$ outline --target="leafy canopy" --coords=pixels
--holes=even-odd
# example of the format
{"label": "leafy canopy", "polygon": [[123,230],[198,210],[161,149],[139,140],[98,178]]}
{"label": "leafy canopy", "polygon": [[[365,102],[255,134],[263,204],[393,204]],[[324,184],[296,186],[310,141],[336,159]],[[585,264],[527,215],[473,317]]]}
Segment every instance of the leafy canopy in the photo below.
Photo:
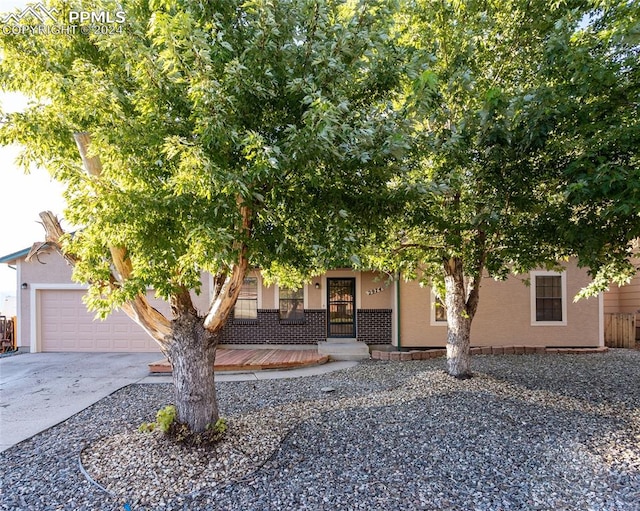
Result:
{"label": "leafy canopy", "polygon": [[[66,2],[54,0],[48,3],[65,13],[70,5],[86,11],[125,11],[127,24],[116,34],[1,35],[0,89],[23,91],[33,99],[26,112],[1,116],[0,143],[18,142],[26,146],[20,161],[25,168],[32,164],[46,167],[56,179],[67,184],[67,221],[81,227],[65,247],[79,257],[74,278],[92,283],[92,305],[105,311],[152,287],[165,298],[183,287],[198,289],[202,270],[216,275],[228,273],[242,251],[271,278],[293,287],[330,265],[349,264],[358,245],[358,233],[373,227],[386,210],[387,182],[396,168],[395,157],[404,146],[392,105],[403,68],[401,50],[393,40],[393,1],[281,0],[218,1],[144,0]],[[111,290],[107,284],[111,274],[109,246],[125,246],[134,271],[121,288]],[[87,175],[82,169],[72,135],[75,131],[91,134],[91,155],[99,155],[104,169],[99,177]],[[250,212],[249,226],[243,224],[242,207]]]}
{"label": "leafy canopy", "polygon": [[503,278],[511,271],[522,272],[538,266],[553,267],[561,259],[575,255],[597,275],[590,292],[604,288],[612,276],[622,281],[629,277],[629,242],[640,235],[640,139],[638,29],[640,22],[638,3],[611,1],[450,1],[414,0],[403,10],[403,42],[412,59],[413,76],[406,89],[408,114],[415,124],[415,141],[411,170],[396,181],[397,188],[407,194],[406,211],[388,222],[389,237],[378,239],[369,257],[376,264],[400,269],[412,277],[419,269],[441,289],[443,262],[455,258],[463,262],[465,274],[475,280],[485,271],[495,278]]}

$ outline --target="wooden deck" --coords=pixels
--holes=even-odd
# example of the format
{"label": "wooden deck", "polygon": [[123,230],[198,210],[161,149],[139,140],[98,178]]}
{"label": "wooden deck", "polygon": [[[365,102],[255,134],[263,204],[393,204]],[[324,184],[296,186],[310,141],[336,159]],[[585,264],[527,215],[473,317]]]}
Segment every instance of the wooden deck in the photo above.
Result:
{"label": "wooden deck", "polygon": [[[328,357],[319,355],[316,349],[290,350],[266,349],[218,349],[214,366],[216,371],[254,371],[274,369],[289,369],[322,364],[328,362]],[[148,365],[151,373],[172,373],[172,367],[166,358]]]}

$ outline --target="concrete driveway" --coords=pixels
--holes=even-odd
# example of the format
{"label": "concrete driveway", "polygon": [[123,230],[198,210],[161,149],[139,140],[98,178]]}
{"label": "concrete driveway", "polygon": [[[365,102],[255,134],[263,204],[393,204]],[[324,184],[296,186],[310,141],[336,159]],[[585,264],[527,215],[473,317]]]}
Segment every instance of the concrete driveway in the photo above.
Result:
{"label": "concrete driveway", "polygon": [[149,374],[147,364],[162,358],[160,353],[34,353],[0,358],[0,452],[66,419],[122,387],[141,380]]}

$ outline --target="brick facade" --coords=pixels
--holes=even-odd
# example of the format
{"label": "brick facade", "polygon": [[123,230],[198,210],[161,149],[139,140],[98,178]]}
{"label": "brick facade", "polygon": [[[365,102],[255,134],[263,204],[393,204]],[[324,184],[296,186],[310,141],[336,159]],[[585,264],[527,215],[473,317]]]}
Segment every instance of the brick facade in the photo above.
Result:
{"label": "brick facade", "polygon": [[303,322],[289,322],[279,320],[279,309],[258,309],[257,314],[257,320],[238,320],[230,319],[223,330],[221,344],[314,344],[326,338],[326,310],[305,310],[305,318]]}
{"label": "brick facade", "polygon": [[[315,344],[326,339],[327,334],[326,315],[326,309],[305,309],[305,320],[297,322],[281,321],[279,317],[279,309],[258,309],[257,314],[257,320],[235,320],[231,318],[225,326],[222,333],[221,344]],[[359,309],[357,312],[358,340],[371,344],[391,344],[392,311],[388,309]]]}
{"label": "brick facade", "polygon": [[392,310],[388,309],[357,309],[358,340],[366,343],[370,345],[391,344],[392,340]]}

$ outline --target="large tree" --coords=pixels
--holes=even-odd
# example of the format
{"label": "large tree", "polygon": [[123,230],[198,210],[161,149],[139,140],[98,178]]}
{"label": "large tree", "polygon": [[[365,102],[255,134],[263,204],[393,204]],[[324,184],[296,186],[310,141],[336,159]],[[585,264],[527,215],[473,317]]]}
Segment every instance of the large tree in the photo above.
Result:
{"label": "large tree", "polygon": [[[199,433],[218,419],[213,367],[219,335],[234,307],[248,268],[257,267],[284,285],[294,286],[332,264],[346,264],[354,253],[358,232],[365,231],[385,209],[386,184],[394,168],[393,156],[403,143],[396,133],[392,104],[402,65],[391,35],[392,11],[386,1],[344,2],[330,0],[108,1],[70,2],[84,12],[113,12],[123,9],[127,22],[110,35],[78,29],[75,34],[4,33],[0,39],[0,90],[24,92],[32,101],[25,112],[2,116],[0,142],[23,144],[22,164],[42,166],[67,186],[67,221],[78,227],[73,237],[63,233],[55,216],[44,215],[48,244],[59,248],[74,267],[75,280],[90,283],[87,304],[103,316],[120,307],[154,338],[173,365],[177,419]],[[213,275],[214,293],[208,310],[197,311],[191,293],[199,291],[203,272]],[[164,317],[146,299],[149,286],[170,303],[173,317]],[[48,5],[67,13],[68,2],[52,2]]]}
{"label": "large tree", "polygon": [[611,278],[626,280],[631,270],[628,261],[630,240],[640,235],[640,113],[638,40],[639,4],[625,1],[558,1],[517,0],[499,1],[415,0],[407,2],[403,16],[405,23],[404,42],[411,51],[414,73],[407,91],[406,113],[414,121],[415,137],[412,169],[394,183],[408,197],[405,212],[388,220],[389,238],[377,241],[372,256],[374,263],[401,270],[406,276],[421,278],[435,288],[446,308],[448,327],[447,347],[448,371],[458,378],[471,376],[469,348],[472,322],[478,306],[483,277],[505,278],[510,272],[522,273],[537,267],[556,267],[563,258],[578,256],[580,264],[589,266],[595,278],[590,291],[601,290]]}

